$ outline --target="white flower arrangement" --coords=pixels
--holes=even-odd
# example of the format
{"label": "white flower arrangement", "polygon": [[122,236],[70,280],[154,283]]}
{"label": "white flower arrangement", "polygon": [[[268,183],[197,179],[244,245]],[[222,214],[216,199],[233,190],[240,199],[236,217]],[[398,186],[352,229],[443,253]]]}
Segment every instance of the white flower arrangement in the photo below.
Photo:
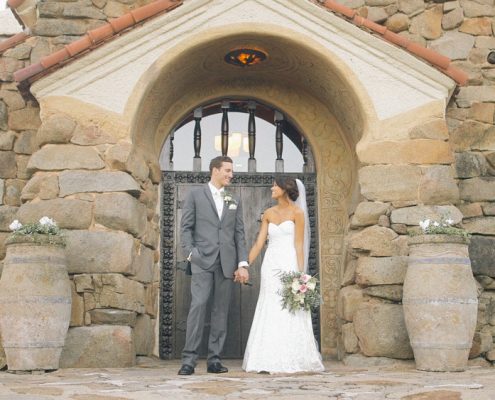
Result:
{"label": "white flower arrangement", "polygon": [[422,233],[426,235],[437,234],[441,234],[461,236],[467,238],[471,236],[465,229],[454,226],[454,222],[452,219],[445,216],[441,216],[440,221],[429,219],[422,220],[418,223],[422,230]]}
{"label": "white flower arrangement", "polygon": [[236,209],[237,207],[237,203],[233,196],[230,192],[224,191],[220,193],[222,193],[223,200],[225,204],[230,208],[228,209]]}
{"label": "white flower arrangement", "polygon": [[308,274],[300,272],[284,272],[280,274],[280,280],[282,284],[282,288],[278,293],[281,297],[282,308],[294,313],[299,310],[310,310],[317,307],[321,304],[321,300],[319,282],[317,278]]}
{"label": "white flower arrangement", "polygon": [[[9,228],[12,232],[9,238],[9,242],[18,242],[20,238],[28,239],[33,242],[37,243],[48,242],[52,243],[65,244],[65,239],[61,230],[53,219],[52,219],[44,215],[38,222],[23,224],[17,219],[12,222],[9,226]],[[43,236],[46,239],[42,239]]]}

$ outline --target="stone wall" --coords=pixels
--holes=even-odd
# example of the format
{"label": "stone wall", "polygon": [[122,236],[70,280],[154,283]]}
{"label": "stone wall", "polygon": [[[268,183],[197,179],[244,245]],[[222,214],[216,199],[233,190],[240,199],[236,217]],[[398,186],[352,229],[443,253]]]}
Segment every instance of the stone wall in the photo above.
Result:
{"label": "stone wall", "polygon": [[[155,212],[160,175],[156,165],[148,164],[140,155],[131,152],[131,143],[122,140],[104,127],[70,113],[54,113],[40,117],[37,102],[21,96],[11,76],[14,71],[35,62],[105,21],[141,4],[133,1],[95,0],[71,2],[41,2],[33,37],[0,55],[0,261],[5,255],[4,241],[8,233],[8,225],[15,217],[25,221],[47,215],[54,218],[67,231],[69,267],[73,288],[73,310],[71,324],[62,366],[117,366],[132,365],[135,354],[149,354],[152,350],[157,311],[159,277],[158,256],[158,216]],[[346,353],[360,353],[370,357],[412,358],[401,309],[402,285],[407,265],[407,230],[417,229],[418,220],[447,212],[473,234],[470,252],[480,291],[479,323],[471,357],[484,356],[489,360],[495,359],[492,340],[495,332],[495,130],[493,126],[495,109],[494,68],[485,61],[489,51],[495,47],[492,22],[495,11],[494,0],[427,1],[419,0],[341,0],[342,4],[359,9],[360,14],[454,59],[456,65],[470,74],[469,84],[456,92],[447,108],[446,120],[418,121],[398,148],[397,142],[369,142],[359,155],[362,166],[359,172],[361,198],[350,220],[347,261],[338,302],[338,312],[342,328],[342,346]]]}
{"label": "stone wall", "polygon": [[[493,339],[495,332],[495,132],[494,126],[495,96],[495,68],[487,62],[488,53],[495,49],[494,24],[495,4],[493,0],[428,1],[418,0],[341,0],[340,3],[359,10],[361,15],[385,25],[389,29],[445,55],[454,60],[454,64],[469,74],[469,83],[455,93],[446,110],[447,127],[441,121],[419,126],[409,133],[410,139],[428,138],[443,141],[453,149],[455,160],[440,162],[427,173],[424,163],[429,163],[443,151],[441,146],[435,145],[426,153],[414,145],[415,151],[405,152],[396,146],[392,158],[385,156],[385,165],[373,166],[388,153],[385,148],[362,157],[368,165],[360,170],[361,193],[365,200],[359,204],[351,220],[350,250],[339,300],[339,316],[341,320],[345,352],[396,358],[412,358],[401,310],[402,285],[407,264],[407,249],[401,240],[410,229],[418,229],[418,220],[437,217],[448,212],[456,222],[460,222],[473,235],[470,248],[473,271],[479,284],[479,310],[478,325],[470,357],[484,356],[490,361],[494,361]],[[441,186],[428,184],[428,177],[443,175]],[[419,201],[410,201],[414,196],[406,192],[421,190]],[[415,172],[424,177],[424,186],[411,177]],[[459,188],[459,192],[451,185],[453,176]]]}

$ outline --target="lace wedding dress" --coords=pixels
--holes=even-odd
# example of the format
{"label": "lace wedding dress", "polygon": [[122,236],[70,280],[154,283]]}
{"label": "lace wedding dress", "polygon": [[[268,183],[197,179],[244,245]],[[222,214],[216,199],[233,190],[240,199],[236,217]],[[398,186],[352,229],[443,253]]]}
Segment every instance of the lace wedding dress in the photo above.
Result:
{"label": "lace wedding dress", "polygon": [[294,234],[295,226],[293,221],[287,220],[278,225],[270,223],[268,227],[269,243],[261,268],[261,280],[259,296],[243,362],[243,369],[248,372],[292,373],[306,371],[323,371],[324,367],[313,334],[310,311],[297,311],[294,315],[281,307],[281,297],[277,292],[281,287],[280,279],[277,274],[283,271],[297,271],[297,262],[294,244]]}

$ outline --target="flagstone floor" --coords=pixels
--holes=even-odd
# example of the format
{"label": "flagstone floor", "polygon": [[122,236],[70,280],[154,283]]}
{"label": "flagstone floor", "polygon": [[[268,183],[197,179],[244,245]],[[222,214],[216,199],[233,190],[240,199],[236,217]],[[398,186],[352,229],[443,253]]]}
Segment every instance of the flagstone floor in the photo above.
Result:
{"label": "flagstone floor", "polygon": [[41,374],[14,374],[0,371],[0,400],[39,400],[62,399],[84,400],[177,399],[181,400],[212,399],[263,399],[272,398],[281,400],[290,399],[380,400],[386,399],[421,400],[495,400],[495,369],[488,367],[470,366],[467,371],[459,373],[431,373],[416,371],[412,362],[393,366],[349,367],[335,361],[325,362],[327,371],[323,373],[290,375],[249,374],[242,371],[240,360],[225,360],[224,364],[230,368],[230,373],[219,375],[207,374],[204,362],[198,365],[195,374],[189,377],[180,377],[176,374],[180,366],[178,361],[165,361],[142,357],[136,367],[124,369],[62,369],[54,372]]}

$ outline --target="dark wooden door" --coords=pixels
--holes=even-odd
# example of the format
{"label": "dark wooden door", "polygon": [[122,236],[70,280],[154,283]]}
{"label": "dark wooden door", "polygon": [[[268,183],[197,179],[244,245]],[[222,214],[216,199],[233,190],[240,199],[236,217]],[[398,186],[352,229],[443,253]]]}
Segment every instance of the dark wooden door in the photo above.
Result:
{"label": "dark wooden door", "polygon": [[[183,260],[180,244],[180,222],[182,214],[182,204],[189,191],[209,181],[209,175],[205,173],[179,172],[163,172],[162,208],[162,276],[160,330],[160,357],[165,358],[179,358],[185,341],[186,322],[191,298],[190,291],[190,277],[175,268],[177,262]],[[260,284],[260,269],[263,253],[250,268],[250,280],[254,286],[235,285],[230,307],[228,334],[223,354],[224,358],[242,358],[244,353],[257,301]],[[273,205],[270,188],[273,183],[274,174],[262,173],[253,174],[245,173],[237,173],[229,190],[242,198],[243,216],[248,250],[255,240],[259,230],[263,210]],[[315,191],[313,174],[290,174],[305,181],[308,193],[308,206],[313,232],[315,227],[314,196]],[[207,339],[209,332],[209,316],[210,306],[208,306],[201,355],[205,356],[207,352]],[[317,272],[316,259],[316,241],[313,240],[310,265],[311,272]],[[319,337],[319,319],[316,313],[314,320],[315,336]]]}

